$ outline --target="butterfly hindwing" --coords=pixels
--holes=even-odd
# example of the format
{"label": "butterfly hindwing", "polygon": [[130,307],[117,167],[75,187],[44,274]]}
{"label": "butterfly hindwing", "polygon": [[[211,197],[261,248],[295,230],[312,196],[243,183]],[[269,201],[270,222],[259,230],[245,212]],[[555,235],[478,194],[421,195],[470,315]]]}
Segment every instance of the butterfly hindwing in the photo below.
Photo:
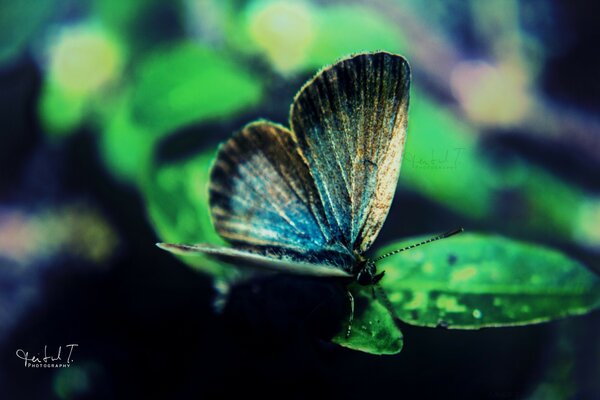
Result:
{"label": "butterfly hindwing", "polygon": [[407,115],[409,95],[410,71],[408,64],[401,56],[380,52],[381,53],[362,54],[343,60],[323,70],[304,86],[296,97],[292,106],[290,121],[293,134],[309,167],[322,202],[327,219],[332,231],[341,236],[345,245],[361,253],[367,250],[375,239],[386,217],[395,192],[406,135]]}
{"label": "butterfly hindwing", "polygon": [[280,272],[284,272],[305,275],[323,277],[334,277],[347,278],[353,276],[339,268],[326,264],[320,264],[293,257],[284,252],[278,253],[261,254],[240,249],[214,246],[209,244],[187,245],[159,243],[158,247],[176,254],[184,255],[205,254],[229,264],[240,266],[252,267]]}
{"label": "butterfly hindwing", "polygon": [[[213,222],[218,233],[232,244],[242,247],[269,248],[280,249],[296,253],[323,254],[325,260],[341,268],[351,268],[352,255],[333,234],[326,218],[316,187],[306,164],[301,156],[289,130],[267,121],[259,121],[248,125],[229,140],[220,148],[211,173],[209,195]],[[325,253],[340,253],[335,257],[325,257]]]}

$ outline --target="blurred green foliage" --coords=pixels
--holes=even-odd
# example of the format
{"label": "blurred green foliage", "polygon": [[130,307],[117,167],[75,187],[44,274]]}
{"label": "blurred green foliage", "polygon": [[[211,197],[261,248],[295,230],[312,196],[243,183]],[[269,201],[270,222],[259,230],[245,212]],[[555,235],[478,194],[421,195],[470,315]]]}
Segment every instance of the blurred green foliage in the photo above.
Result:
{"label": "blurred green foliage", "polygon": [[135,182],[148,172],[145,167],[158,139],[186,125],[203,121],[231,117],[253,106],[259,101],[262,90],[260,82],[243,69],[213,50],[190,43],[184,43],[172,48],[157,50],[141,61],[130,86],[122,89],[117,100],[110,104],[102,122],[104,128],[101,139],[103,155],[107,164],[117,176]]}
{"label": "blurred green foliage", "polygon": [[412,91],[409,115],[409,130],[401,173],[400,183],[405,185],[441,203],[445,206],[473,218],[480,218],[489,214],[494,190],[493,179],[495,178],[493,169],[487,165],[478,151],[474,132],[447,110],[435,104],[431,98],[417,88]]}
{"label": "blurred green foliage", "polygon": [[90,389],[90,378],[86,366],[83,367],[77,366],[59,369],[54,377],[53,384],[54,394],[60,399],[73,399],[88,394]]}
{"label": "blurred green foliage", "polygon": [[261,95],[261,82],[233,61],[209,48],[190,43],[183,43],[174,48],[152,54],[142,62],[135,74],[132,98],[132,112],[135,120],[153,132],[166,133],[191,123],[206,120],[231,117],[257,103]]}
{"label": "blurred green foliage", "polygon": [[[214,156],[214,149],[210,149],[189,159],[176,162],[159,164],[150,166],[150,172],[143,186],[148,208],[149,215],[162,241],[172,243],[203,243],[224,244],[212,225],[208,202],[208,188],[209,172]],[[182,259],[196,268],[217,278],[230,278],[236,275],[232,266],[227,267],[205,256],[200,255],[196,257],[186,257]]]}
{"label": "blurred green foliage", "polygon": [[116,177],[135,182],[145,176],[156,138],[152,131],[136,123],[129,107],[128,97],[126,94],[114,108],[114,113],[105,125],[100,138],[100,151],[107,166]]}
{"label": "blurred green foliage", "polygon": [[39,111],[46,129],[48,133],[58,136],[67,135],[75,131],[82,123],[85,116],[85,99],[80,96],[68,94],[55,84],[47,83],[43,89],[43,94],[40,100]]}

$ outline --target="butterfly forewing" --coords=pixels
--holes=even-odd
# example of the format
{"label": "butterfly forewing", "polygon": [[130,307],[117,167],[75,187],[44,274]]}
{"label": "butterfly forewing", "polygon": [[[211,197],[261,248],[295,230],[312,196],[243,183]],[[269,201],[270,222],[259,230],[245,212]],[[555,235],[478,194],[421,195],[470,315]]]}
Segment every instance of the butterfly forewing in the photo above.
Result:
{"label": "butterfly forewing", "polygon": [[293,133],[315,182],[331,230],[338,235],[346,246],[361,253],[367,250],[375,239],[387,215],[396,187],[406,135],[410,74],[408,63],[400,56],[382,52],[358,55],[341,61],[322,71],[302,88],[293,103],[290,120]]}

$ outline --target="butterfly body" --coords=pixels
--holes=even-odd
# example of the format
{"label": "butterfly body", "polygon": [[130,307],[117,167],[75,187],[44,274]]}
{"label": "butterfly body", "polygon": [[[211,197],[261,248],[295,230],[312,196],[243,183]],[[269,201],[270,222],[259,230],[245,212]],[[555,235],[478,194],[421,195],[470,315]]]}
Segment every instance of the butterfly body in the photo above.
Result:
{"label": "butterfly body", "polygon": [[344,59],[322,70],[302,87],[294,99],[290,113],[290,128],[264,120],[250,123],[220,147],[210,175],[209,197],[213,222],[217,231],[233,247],[218,247],[206,244],[193,245],[159,244],[161,248],[182,254],[202,253],[234,265],[314,276],[344,278],[366,286],[377,283],[384,274],[378,274],[374,261],[363,256],[376,238],[389,210],[396,187],[405,143],[410,79],[410,69],[404,57],[384,52],[361,54]]}
{"label": "butterfly body", "polygon": [[377,273],[377,269],[374,261],[370,259],[364,259],[357,264],[356,271],[355,279],[358,284],[365,286],[376,284],[383,278],[384,272]]}

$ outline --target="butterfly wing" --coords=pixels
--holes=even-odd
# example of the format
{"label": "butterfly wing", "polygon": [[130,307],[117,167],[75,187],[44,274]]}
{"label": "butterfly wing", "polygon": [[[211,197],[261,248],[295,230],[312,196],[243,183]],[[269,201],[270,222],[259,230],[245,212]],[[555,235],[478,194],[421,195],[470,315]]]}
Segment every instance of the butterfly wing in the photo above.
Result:
{"label": "butterfly wing", "polygon": [[214,225],[220,235],[236,246],[257,249],[275,249],[292,254],[299,255],[349,271],[354,263],[354,254],[342,245],[340,240],[330,228],[318,192],[307,165],[300,154],[290,131],[284,127],[265,121],[259,121],[248,125],[220,147],[210,178],[209,197]]}
{"label": "butterfly wing", "polygon": [[387,215],[396,188],[406,135],[410,74],[408,63],[401,56],[380,52],[359,55],[343,60],[320,72],[300,90],[292,106],[290,122],[294,137],[308,166],[322,204],[328,226],[335,236],[339,236],[345,246],[361,253],[367,250],[375,239]]}
{"label": "butterfly wing", "polygon": [[208,250],[207,246],[170,245],[172,249],[201,252],[236,262],[258,261],[265,266],[310,273],[307,269],[314,268],[313,274],[331,276],[317,272],[323,265],[336,268],[346,277],[356,263],[355,249],[362,253],[371,245],[387,215],[396,186],[405,137],[408,100],[409,67],[402,57],[386,53],[361,54],[344,60],[322,71],[299,92],[292,107],[290,119],[294,132],[279,125],[265,121],[259,121],[248,125],[221,146],[211,172],[209,195],[213,222],[218,233],[239,249]]}
{"label": "butterfly wing", "polygon": [[188,245],[158,243],[158,247],[176,254],[183,255],[206,254],[221,261],[238,266],[254,267],[279,272],[283,272],[320,277],[351,277],[352,275],[339,268],[326,264],[320,264],[313,262],[308,262],[304,257],[300,258],[292,256],[285,252],[272,252],[268,254],[263,254],[232,248],[213,246],[208,244]]}

